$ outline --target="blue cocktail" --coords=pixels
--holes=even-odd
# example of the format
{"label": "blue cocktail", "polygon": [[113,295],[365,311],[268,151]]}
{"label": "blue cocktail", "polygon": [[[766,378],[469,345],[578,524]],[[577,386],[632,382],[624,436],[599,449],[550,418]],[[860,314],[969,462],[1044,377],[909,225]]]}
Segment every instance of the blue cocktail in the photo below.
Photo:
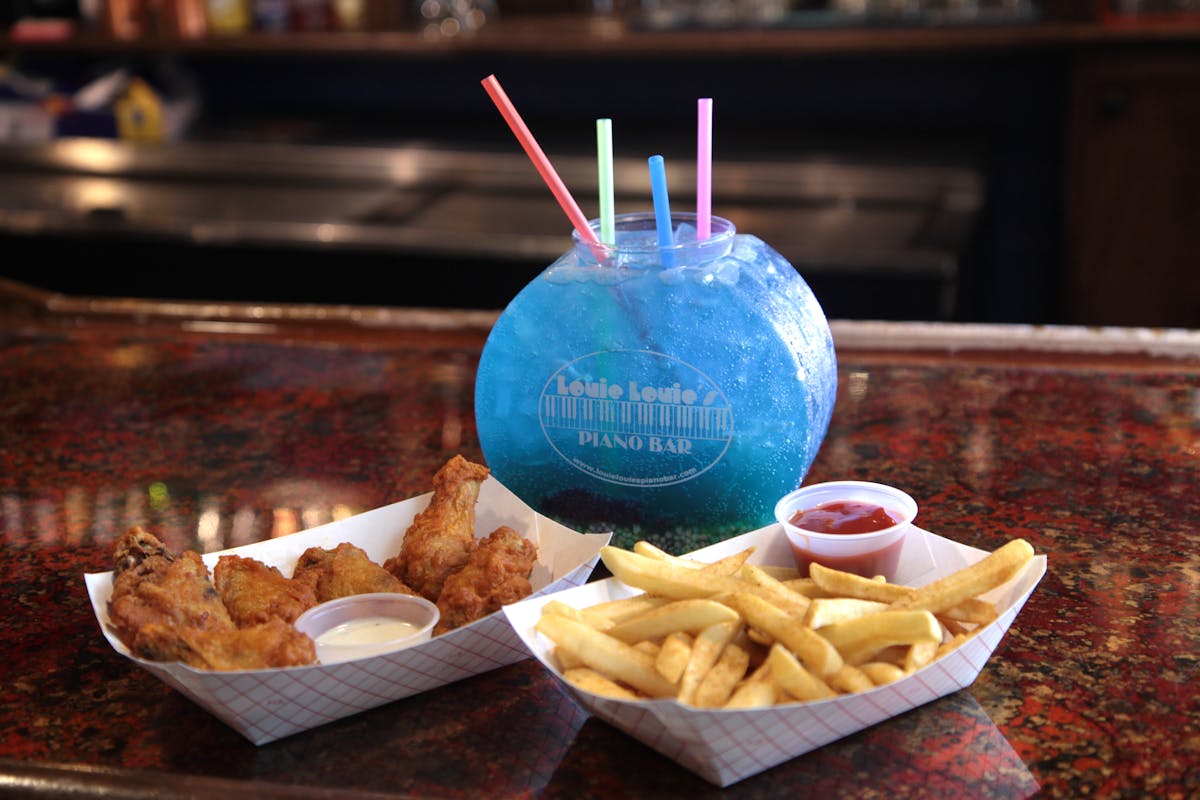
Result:
{"label": "blue cocktail", "polygon": [[575,232],[575,245],[514,297],[496,323],[482,353],[476,381],[475,412],[482,450],[492,473],[538,511],[581,530],[614,530],[614,543],[627,545],[642,537],[676,553],[772,523],[775,501],[802,482],[826,433],[835,403],[837,372],[832,336],[822,309],[806,282],[781,255],[755,236],[738,234],[730,221],[713,217],[710,238],[696,242],[692,214],[673,214],[675,245],[664,249],[657,244],[654,214],[617,215],[615,246],[585,242]]}

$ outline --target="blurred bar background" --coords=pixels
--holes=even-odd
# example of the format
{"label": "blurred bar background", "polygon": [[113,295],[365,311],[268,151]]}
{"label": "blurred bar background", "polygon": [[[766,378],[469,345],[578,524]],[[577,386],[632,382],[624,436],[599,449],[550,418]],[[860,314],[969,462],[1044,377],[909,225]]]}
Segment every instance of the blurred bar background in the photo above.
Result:
{"label": "blurred bar background", "polygon": [[696,98],[714,98],[713,211],[778,248],[808,280],[831,318],[1200,327],[1200,154],[1200,2],[1194,0],[569,0],[13,0],[0,7],[0,275],[52,291],[91,295],[498,309],[570,244],[570,225],[479,84],[496,73],[587,215],[597,216],[594,119],[613,119],[618,213],[650,208],[647,155],[665,155],[674,204],[690,204],[694,185]]}

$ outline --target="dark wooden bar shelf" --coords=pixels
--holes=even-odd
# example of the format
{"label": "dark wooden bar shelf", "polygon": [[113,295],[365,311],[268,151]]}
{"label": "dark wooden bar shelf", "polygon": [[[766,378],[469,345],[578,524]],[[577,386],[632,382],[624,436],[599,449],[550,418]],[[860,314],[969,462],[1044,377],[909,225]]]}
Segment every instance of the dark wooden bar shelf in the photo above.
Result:
{"label": "dark wooden bar shelf", "polygon": [[646,30],[614,20],[568,15],[551,17],[499,18],[475,34],[433,39],[408,30],[213,34],[195,39],[156,34],[125,40],[90,31],[76,32],[61,40],[31,40],[0,35],[0,50],[11,52],[64,52],[102,55],[107,54],[177,53],[192,56],[261,55],[351,55],[359,57],[440,57],[464,54],[517,54],[528,56],[678,57],[700,54],[711,57],[838,55],[1000,51],[1052,48],[1200,43],[1200,21],[1172,22],[1152,21],[1126,25],[1110,25],[1092,21],[1038,21],[1014,24],[870,25],[823,28],[757,28]]}

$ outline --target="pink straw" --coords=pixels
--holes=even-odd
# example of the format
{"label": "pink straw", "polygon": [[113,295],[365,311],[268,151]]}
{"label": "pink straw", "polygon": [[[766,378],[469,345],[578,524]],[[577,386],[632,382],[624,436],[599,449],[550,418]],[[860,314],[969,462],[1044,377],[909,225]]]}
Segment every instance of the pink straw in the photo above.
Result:
{"label": "pink straw", "polygon": [[599,243],[599,239],[589,224],[588,220],[570,194],[568,190],[493,74],[481,81],[484,87],[562,208],[583,240],[590,243]]}
{"label": "pink straw", "polygon": [[712,156],[712,98],[698,99],[697,173],[697,241],[704,241],[710,237],[711,229],[711,178]]}

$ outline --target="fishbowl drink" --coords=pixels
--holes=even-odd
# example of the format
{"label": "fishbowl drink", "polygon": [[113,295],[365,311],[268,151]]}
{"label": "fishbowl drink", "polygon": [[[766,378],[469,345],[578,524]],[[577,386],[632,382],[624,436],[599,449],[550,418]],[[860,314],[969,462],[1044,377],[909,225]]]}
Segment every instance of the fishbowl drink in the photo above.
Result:
{"label": "fishbowl drink", "polygon": [[614,531],[614,544],[626,546],[641,538],[679,553],[772,523],[775,502],[802,482],[826,434],[836,398],[837,368],[832,336],[823,311],[807,283],[779,253],[753,235],[738,234],[729,220],[712,217],[710,238],[696,242],[693,214],[673,213],[674,245],[659,247],[653,213],[617,215],[615,245],[591,244],[574,232],[575,245],[523,289],[500,315],[482,351],[475,386],[475,412],[481,447],[493,475],[541,513],[580,530]]}

